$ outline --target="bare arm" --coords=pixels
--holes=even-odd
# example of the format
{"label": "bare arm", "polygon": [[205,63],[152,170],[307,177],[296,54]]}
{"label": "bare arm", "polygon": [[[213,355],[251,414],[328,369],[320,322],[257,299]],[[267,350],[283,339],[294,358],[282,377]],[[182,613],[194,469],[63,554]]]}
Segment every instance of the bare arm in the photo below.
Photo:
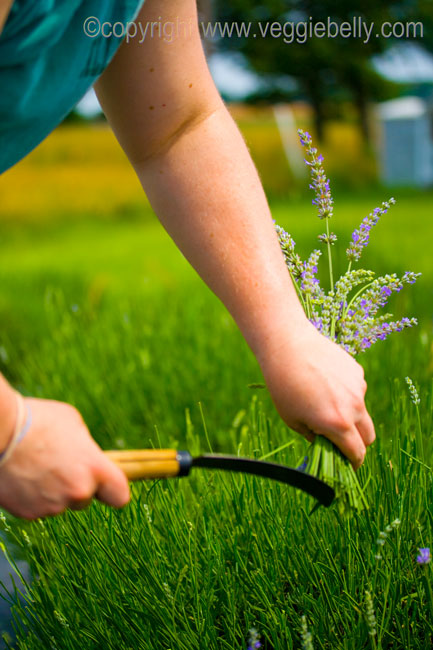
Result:
{"label": "bare arm", "polygon": [[[123,46],[96,85],[98,96],[118,138],[130,159],[161,222],[190,262],[229,309],[255,353],[259,353],[269,330],[283,319],[304,327],[305,319],[283,260],[274,230],[268,205],[255,168],[242,138],[213,84],[196,30],[170,44],[155,38],[141,43],[136,40]],[[167,21],[181,20],[192,27],[196,23],[194,2],[153,2],[148,0],[141,15],[142,24],[162,16]]]}
{"label": "bare arm", "polygon": [[365,384],[361,367],[342,350],[319,334],[306,318],[298,301],[281,253],[262,186],[245,144],[214,86],[206,64],[197,27],[195,0],[147,0],[138,19],[144,29],[151,20],[191,25],[191,29],[170,42],[158,37],[124,43],[96,85],[98,96],[116,135],[135,169],[159,219],[196,270],[229,309],[260,363],[276,406],[287,424],[308,436],[311,431],[328,436],[349,456],[356,467],[362,462],[366,445],[374,440],[374,430],[364,404]]}
{"label": "bare arm", "polygon": [[13,0],[0,0],[0,36],[10,11],[10,9],[13,3]]}

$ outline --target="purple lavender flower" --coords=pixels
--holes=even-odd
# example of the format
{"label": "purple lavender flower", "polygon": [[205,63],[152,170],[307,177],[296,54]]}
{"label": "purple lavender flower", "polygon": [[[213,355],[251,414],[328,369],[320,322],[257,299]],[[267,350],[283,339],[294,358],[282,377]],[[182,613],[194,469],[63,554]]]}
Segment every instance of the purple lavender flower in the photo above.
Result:
{"label": "purple lavender flower", "polygon": [[249,631],[249,642],[248,649],[246,650],[251,650],[258,649],[262,647],[262,645],[259,639],[259,635],[256,629],[252,627]]}
{"label": "purple lavender flower", "polygon": [[303,265],[303,270],[300,275],[301,279],[301,290],[307,295],[311,295],[312,297],[319,298],[321,290],[319,284],[319,280],[315,276],[318,270],[317,266],[318,260],[321,254],[320,250],[314,250],[307,261]]}
{"label": "purple lavender flower", "polygon": [[416,560],[418,564],[427,564],[429,563],[431,559],[430,554],[430,548],[426,547],[428,548],[419,548],[419,550],[420,554],[417,556]]}
{"label": "purple lavender flower", "polygon": [[401,279],[403,283],[413,284],[415,283],[417,278],[421,275],[421,273],[417,273],[406,271]]}
{"label": "purple lavender flower", "polygon": [[299,472],[300,471],[304,472],[306,469],[308,462],[308,456],[305,456],[302,464],[296,468]]}
{"label": "purple lavender flower", "polygon": [[[323,322],[322,318],[315,309],[313,309],[310,321],[321,333],[323,329]],[[323,302],[321,300],[317,302]]]}
{"label": "purple lavender flower", "polygon": [[299,279],[304,269],[304,264],[299,256],[295,251],[295,243],[291,235],[278,225],[274,225],[279,239],[280,247],[282,251],[288,268],[290,273],[294,279]]}
{"label": "purple lavender flower", "polygon": [[306,145],[311,145],[311,136],[308,131],[302,132],[304,131],[298,130],[298,133],[300,137],[300,141],[303,146]]}
{"label": "purple lavender flower", "polygon": [[329,181],[326,176],[323,167],[323,156],[317,154],[317,149],[312,146],[312,142],[310,134],[299,129],[298,132],[301,144],[306,147],[307,158],[305,162],[310,168],[311,177],[312,181],[309,187],[315,191],[315,199],[311,202],[318,207],[318,215],[320,219],[330,218],[333,213],[333,200],[331,194]]}
{"label": "purple lavender flower", "polygon": [[318,235],[318,239],[323,243],[332,245],[337,241],[337,237],[334,232],[329,232],[329,237],[327,233],[324,233],[320,235]]}
{"label": "purple lavender flower", "polygon": [[381,215],[385,214],[391,205],[395,204],[395,198],[390,198],[388,202],[383,202],[381,208],[376,208],[366,217],[362,220],[360,227],[353,232],[352,239],[346,252],[347,257],[351,261],[358,261],[361,256],[363,248],[369,243],[369,236],[371,228],[376,225]]}
{"label": "purple lavender flower", "polygon": [[[391,197],[388,202],[383,203],[363,219],[359,227],[353,232],[351,241],[346,252],[349,259],[349,267],[346,273],[334,283],[330,250],[331,246],[337,239],[336,235],[330,231],[326,222],[326,232],[318,236],[319,241],[327,245],[328,250],[331,290],[327,293],[321,288],[317,275],[318,262],[320,251],[314,250],[305,263],[295,251],[295,243],[289,234],[275,224],[285,261],[307,316],[311,323],[324,335],[337,343],[350,354],[354,356],[365,351],[378,341],[387,339],[388,335],[416,325],[416,319],[403,318],[393,322],[391,314],[377,315],[379,310],[386,305],[393,293],[401,292],[405,284],[413,284],[420,274],[408,271],[400,278],[394,273],[374,279],[374,273],[363,269],[351,270],[352,262],[358,261],[364,248],[368,244],[371,229],[396,201]],[[323,158],[313,146],[311,135],[299,129],[298,133],[306,155],[305,161],[310,169],[311,177],[310,187],[315,193],[314,203],[318,208],[318,216],[322,219],[331,218],[333,211],[333,202],[330,191],[330,185],[323,168]]]}

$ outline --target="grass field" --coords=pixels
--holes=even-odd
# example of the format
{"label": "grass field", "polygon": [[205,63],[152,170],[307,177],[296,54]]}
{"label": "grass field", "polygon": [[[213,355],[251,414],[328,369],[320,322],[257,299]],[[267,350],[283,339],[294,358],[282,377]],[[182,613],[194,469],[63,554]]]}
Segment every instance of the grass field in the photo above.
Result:
{"label": "grass field", "polygon": [[[268,480],[195,470],[190,478],[132,484],[132,502],[120,512],[95,502],[87,510],[31,523],[8,516],[2,525],[12,548],[18,547],[31,566],[34,579],[26,592],[26,607],[11,594],[19,649],[201,650],[247,649],[249,628],[256,627],[265,650],[308,649],[358,650],[386,648],[423,650],[433,646],[432,566],[416,564],[417,548],[432,546],[433,515],[432,496],[433,339],[432,335],[433,275],[431,252],[433,192],[393,191],[398,203],[377,226],[364,259],[366,266],[380,272],[422,271],[422,277],[390,302],[395,316],[415,315],[420,326],[377,345],[361,358],[369,385],[368,404],[378,435],[359,474],[370,506],[368,511],[345,522],[333,508],[307,516],[314,502],[303,494]],[[95,185],[90,184],[86,168],[77,173],[76,199],[67,169],[74,170],[74,151],[57,140],[47,154],[46,169],[33,189],[36,205],[13,196],[13,185],[33,176],[27,166],[7,173],[2,181],[5,199],[0,220],[0,316],[1,320],[0,369],[23,393],[69,401],[80,409],[95,439],[104,448],[176,447],[195,453],[211,449],[299,465],[308,444],[280,421],[265,390],[253,391],[247,385],[262,380],[258,365],[224,307],[205,286],[156,221],[120,154],[103,174],[108,144],[101,138],[101,161]],[[292,233],[303,257],[315,246],[314,236],[321,230],[308,198],[272,201],[273,218]],[[335,230],[343,240],[387,194],[375,188],[351,195],[342,189],[335,193]],[[53,165],[65,172],[56,181],[60,197],[70,190],[71,202],[55,212],[56,197],[51,195]],[[409,374],[421,392],[419,411],[411,401],[404,379]],[[371,636],[367,611],[366,590],[371,593],[377,632]],[[302,635],[302,615],[313,637],[311,647]],[[386,532],[385,545],[376,544],[381,530]],[[402,522],[387,533],[385,528],[397,518]],[[420,429],[426,441],[422,450],[417,442]],[[125,182],[112,187],[115,173]]]}

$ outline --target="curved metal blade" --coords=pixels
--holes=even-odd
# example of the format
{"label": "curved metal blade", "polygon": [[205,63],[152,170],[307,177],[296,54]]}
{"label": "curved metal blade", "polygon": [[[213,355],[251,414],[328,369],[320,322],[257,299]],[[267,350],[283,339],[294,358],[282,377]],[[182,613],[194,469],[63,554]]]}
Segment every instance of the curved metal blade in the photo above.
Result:
{"label": "curved metal blade", "polygon": [[192,467],[200,467],[212,469],[218,469],[246,473],[261,476],[288,484],[300,489],[314,497],[323,505],[327,507],[330,506],[335,496],[335,491],[328,485],[324,482],[304,472],[304,471],[273,463],[229,455],[205,454],[192,459]]}

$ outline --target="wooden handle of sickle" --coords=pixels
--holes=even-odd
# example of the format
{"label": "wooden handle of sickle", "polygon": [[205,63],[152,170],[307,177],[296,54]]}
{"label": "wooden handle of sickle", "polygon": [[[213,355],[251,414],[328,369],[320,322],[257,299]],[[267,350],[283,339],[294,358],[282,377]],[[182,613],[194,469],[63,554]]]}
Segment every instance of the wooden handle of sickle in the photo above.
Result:
{"label": "wooden handle of sickle", "polygon": [[135,480],[165,478],[178,476],[180,472],[180,465],[177,459],[178,451],[171,449],[144,449],[142,450],[110,450],[105,452],[109,459],[116,463],[125,474],[129,480]]}

